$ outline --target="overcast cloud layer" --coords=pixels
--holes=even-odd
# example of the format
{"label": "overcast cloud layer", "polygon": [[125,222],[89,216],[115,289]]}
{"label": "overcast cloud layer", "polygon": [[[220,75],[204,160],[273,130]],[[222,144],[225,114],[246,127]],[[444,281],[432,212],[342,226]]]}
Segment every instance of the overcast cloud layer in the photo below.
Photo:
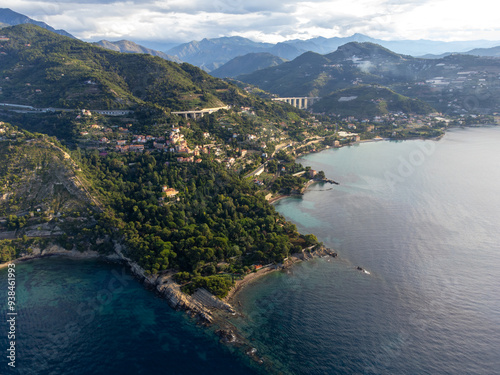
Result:
{"label": "overcast cloud layer", "polygon": [[355,33],[362,33],[375,38],[392,39],[471,40],[483,39],[500,40],[500,28],[495,3],[490,0],[459,1],[453,0],[311,0],[307,1],[293,0],[166,0],[161,1],[69,0],[41,1],[19,0],[4,0],[1,5],[37,20],[43,21],[57,29],[64,29],[79,38],[87,41],[128,39],[168,42],[184,42],[224,36],[243,36],[254,40],[274,43],[291,39],[308,39],[314,37],[350,36]]}

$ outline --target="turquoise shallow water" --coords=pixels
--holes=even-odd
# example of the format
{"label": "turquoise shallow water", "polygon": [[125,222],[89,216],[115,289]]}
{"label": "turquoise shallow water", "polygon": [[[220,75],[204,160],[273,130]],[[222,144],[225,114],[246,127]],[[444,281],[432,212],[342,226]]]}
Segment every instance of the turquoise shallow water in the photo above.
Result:
{"label": "turquoise shallow water", "polygon": [[[245,319],[236,318],[234,322],[272,366],[263,370],[255,369],[242,354],[220,345],[211,331],[198,327],[185,314],[172,311],[167,304],[134,280],[120,266],[97,262],[52,258],[26,262],[16,267],[19,314],[17,329],[17,369],[13,371],[7,367],[5,356],[0,362],[0,374],[245,374],[268,373],[297,374],[500,374],[500,235],[497,230],[500,219],[500,128],[480,128],[450,131],[441,141],[419,141],[370,143],[309,155],[299,162],[322,171],[342,185],[315,184],[303,197],[286,199],[277,203],[276,208],[296,224],[302,233],[314,233],[327,245],[336,249],[340,255],[338,259],[323,258],[299,264],[287,273],[274,273],[260,279],[240,294]],[[0,270],[0,301],[6,301],[6,270]],[[0,332],[7,332],[5,303],[0,303]],[[6,334],[0,334],[0,348],[6,348]],[[358,265],[370,271],[369,275],[355,270]]]}
{"label": "turquoise shallow water", "polygon": [[[8,368],[4,350],[8,348],[5,303],[1,303],[0,345],[2,352],[0,363],[0,374],[74,375],[93,374],[223,374],[235,373],[250,374],[256,373],[237,354],[231,354],[226,347],[218,343],[218,338],[209,331],[196,326],[194,321],[181,312],[175,312],[163,301],[132,277],[125,267],[94,261],[87,261],[58,258],[44,258],[16,265],[16,284],[18,312],[16,330],[16,369]],[[0,270],[1,284],[0,301],[7,301],[6,270]]]}

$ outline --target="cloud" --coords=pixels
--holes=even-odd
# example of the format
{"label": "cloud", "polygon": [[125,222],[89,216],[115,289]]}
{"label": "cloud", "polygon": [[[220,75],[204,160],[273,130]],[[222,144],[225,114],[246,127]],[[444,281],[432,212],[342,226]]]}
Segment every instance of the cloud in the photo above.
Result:
{"label": "cloud", "polygon": [[500,39],[500,32],[494,12],[488,12],[490,0],[475,0],[474,5],[450,0],[300,0],[145,0],[58,0],[54,2],[26,0],[4,0],[2,5],[33,18],[47,23],[56,28],[61,28],[84,40],[117,39],[145,40],[171,42],[182,42],[224,36],[242,35],[260,41],[278,42],[293,39],[304,39],[320,36],[328,37],[347,36],[357,33],[363,33],[375,38],[392,39],[418,39],[422,38],[447,40],[470,39]]}

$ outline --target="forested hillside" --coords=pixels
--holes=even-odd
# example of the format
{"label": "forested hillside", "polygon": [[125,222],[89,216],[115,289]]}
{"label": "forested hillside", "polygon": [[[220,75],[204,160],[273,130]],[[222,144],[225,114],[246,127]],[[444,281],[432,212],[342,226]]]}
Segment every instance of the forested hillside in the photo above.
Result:
{"label": "forested hillside", "polygon": [[[47,156],[34,164],[23,153],[36,157],[47,148],[60,153],[73,174],[61,174],[63,186],[71,180],[77,181],[85,196],[70,209],[69,201],[61,201],[58,184],[44,196],[36,195],[32,203],[24,202],[49,225],[44,233],[44,242],[55,241],[68,249],[112,251],[114,242],[123,244],[125,254],[151,275],[172,269],[179,272],[177,278],[189,292],[202,285],[220,297],[226,294],[235,279],[251,271],[259,264],[280,262],[292,252],[318,244],[314,236],[303,236],[268,204],[258,183],[241,176],[265,162],[279,144],[306,138],[308,129],[315,119],[305,112],[285,104],[259,98],[227,82],[210,76],[194,66],[169,62],[154,56],[118,53],[54,34],[32,25],[20,25],[3,30],[7,40],[1,43],[1,60],[2,91],[0,102],[38,107],[56,107],[53,112],[18,111],[18,107],[1,109],[0,118],[32,132],[42,132],[58,138],[72,149],[65,149],[57,139],[24,131],[22,138],[9,138],[8,148],[17,145],[12,155],[31,166],[47,168]],[[16,185],[9,182],[3,189],[10,198],[9,213],[17,215],[5,225],[21,231],[30,219],[14,198]],[[233,106],[194,120],[171,114],[175,110],[223,106]],[[98,113],[95,109],[121,108],[133,110],[126,116],[108,116]],[[21,177],[29,168],[20,169],[13,164],[1,173],[5,179]],[[87,207],[79,228],[68,218],[60,219],[69,212],[83,212],[78,203]],[[37,231],[29,231],[27,241],[40,241]],[[276,191],[280,191],[281,176],[272,187]],[[54,206],[43,206],[44,201],[62,202]],[[16,239],[25,232],[20,231],[13,234]],[[297,186],[287,183],[289,191]]]}
{"label": "forested hillside", "polygon": [[81,41],[58,35],[33,25],[19,25],[3,29],[2,33],[10,40],[0,42],[0,74],[3,78],[1,99],[5,101],[42,107],[71,108],[95,108],[102,109],[127,108],[145,102],[152,102],[172,110],[185,110],[198,108],[223,106],[222,94],[231,87],[222,80],[213,78],[199,69],[187,64],[181,65],[167,61],[161,58],[143,54],[123,54],[101,48]]}
{"label": "forested hillside", "polygon": [[334,113],[341,116],[350,116],[371,117],[385,115],[391,112],[397,112],[421,114],[426,114],[432,112],[433,108],[423,101],[416,99],[412,99],[396,93],[386,87],[358,85],[358,86],[337,91],[323,98],[314,105],[314,111],[319,112]]}

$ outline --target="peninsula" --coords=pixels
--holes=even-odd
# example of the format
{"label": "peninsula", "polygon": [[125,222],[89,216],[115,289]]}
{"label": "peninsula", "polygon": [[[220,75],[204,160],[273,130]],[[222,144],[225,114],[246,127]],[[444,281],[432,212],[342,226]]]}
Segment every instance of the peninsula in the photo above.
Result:
{"label": "peninsula", "polygon": [[[16,260],[48,255],[97,256],[127,263],[137,276],[164,296],[173,307],[191,311],[207,323],[214,320],[213,311],[235,312],[229,302],[235,293],[257,276],[284,267],[315,254],[336,256],[333,250],[325,249],[313,234],[302,234],[268,203],[279,197],[302,193],[312,182],[331,182],[324,173],[296,163],[297,156],[331,147],[340,147],[373,138],[401,139],[439,136],[450,126],[493,121],[490,115],[445,117],[428,106],[404,99],[385,89],[368,90],[369,100],[378,100],[377,109],[385,109],[383,102],[398,99],[398,107],[369,118],[313,114],[284,102],[255,95],[255,87],[238,85],[216,78],[189,64],[179,64],[148,55],[136,55],[114,52],[31,25],[19,25],[2,29],[1,53],[0,154],[0,260],[4,265]],[[408,104],[407,108],[417,108],[417,113],[401,111]]]}

